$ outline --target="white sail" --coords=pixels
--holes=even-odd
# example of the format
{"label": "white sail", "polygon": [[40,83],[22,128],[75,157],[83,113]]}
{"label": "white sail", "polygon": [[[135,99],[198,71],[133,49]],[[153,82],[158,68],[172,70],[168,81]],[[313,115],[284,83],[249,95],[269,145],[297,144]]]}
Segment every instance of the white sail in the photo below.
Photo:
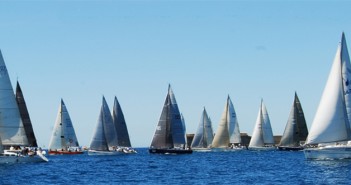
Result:
{"label": "white sail", "polygon": [[240,132],[239,125],[236,113],[234,107],[234,106],[229,96],[228,97],[228,113],[227,115],[229,134],[230,139],[229,140],[230,143],[241,143],[241,137]]}
{"label": "white sail", "polygon": [[348,56],[346,43],[345,38],[343,33],[341,43],[338,47],[328,79],[314,119],[307,139],[306,144],[313,144],[333,142],[344,141],[350,139],[350,127],[348,111],[349,113],[351,104],[349,84],[350,76],[350,61]]}
{"label": "white sail", "polygon": [[0,50],[0,136],[2,137],[2,141],[3,145],[11,146],[15,145],[28,146],[28,140],[26,136],[22,120],[21,119],[19,110],[11,83],[6,66]]}
{"label": "white sail", "polygon": [[262,113],[262,103],[261,103],[258,114],[255,125],[254,129],[249,145],[249,147],[259,147],[264,146],[263,134],[262,129],[263,118]]}
{"label": "white sail", "polygon": [[269,117],[267,110],[263,102],[262,103],[262,114],[263,122],[262,126],[263,138],[265,144],[274,144],[274,138],[273,134]]}
{"label": "white sail", "polygon": [[270,122],[267,110],[264,104],[262,99],[260,107],[255,126],[249,145],[249,147],[265,147],[265,145],[273,145],[274,143],[274,139]]}
{"label": "white sail", "polygon": [[213,140],[213,132],[211,122],[209,118],[205,108],[204,109],[202,113],[198,127],[192,143],[191,146],[191,148],[208,148],[210,147]]}
{"label": "white sail", "polygon": [[181,114],[182,127],[184,128],[184,135],[183,133],[185,140],[185,146],[188,147],[187,139],[186,130],[185,124],[186,126],[185,121],[183,114]]}
{"label": "white sail", "polygon": [[62,99],[61,100],[54,128],[50,142],[49,147],[50,150],[61,150],[59,149],[67,150],[69,146],[70,147],[79,147],[79,144],[73,127],[71,119],[65,104],[64,103]]}
{"label": "white sail", "polygon": [[207,142],[209,146],[210,147],[214,138],[214,134],[212,124],[212,122],[210,118],[207,113],[208,112],[204,112],[206,113],[206,117],[204,121],[205,133],[206,139],[207,137]]}
{"label": "white sail", "polygon": [[342,44],[341,48],[341,52],[340,57],[341,55],[342,69],[343,87],[345,100],[345,104],[349,122],[351,124],[351,81],[351,66],[350,59],[346,42],[345,36],[346,35],[342,34],[342,40],[341,44]]}

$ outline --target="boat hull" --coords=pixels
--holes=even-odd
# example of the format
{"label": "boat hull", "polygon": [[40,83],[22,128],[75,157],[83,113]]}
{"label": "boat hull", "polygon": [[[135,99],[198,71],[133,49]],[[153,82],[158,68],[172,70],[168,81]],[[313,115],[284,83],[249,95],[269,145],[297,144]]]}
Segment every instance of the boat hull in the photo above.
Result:
{"label": "boat hull", "polygon": [[0,156],[0,164],[11,163],[22,163],[39,162],[48,162],[48,160],[45,156],[41,154],[33,155],[28,155],[24,156],[20,155],[6,155],[4,154]]}
{"label": "boat hull", "polygon": [[88,155],[120,155],[125,153],[118,151],[101,151],[93,150],[89,150],[88,153]]}
{"label": "boat hull", "polygon": [[281,151],[300,151],[304,149],[303,147],[296,147],[282,146],[278,146],[278,149]]}
{"label": "boat hull", "polygon": [[308,148],[304,150],[305,157],[306,159],[317,160],[324,160],[343,159],[351,159],[351,146],[329,146],[325,147],[309,148]]}
{"label": "boat hull", "polygon": [[210,152],[213,151],[209,148],[193,148],[191,149],[195,152]]}
{"label": "boat hull", "polygon": [[85,153],[82,151],[49,151],[48,153],[51,155],[70,155],[81,154]]}
{"label": "boat hull", "polygon": [[277,150],[277,148],[273,146],[269,147],[248,147],[248,150],[263,151],[272,151]]}
{"label": "boat hull", "polygon": [[149,153],[154,154],[192,154],[193,152],[194,151],[190,149],[186,150],[182,149],[149,149]]}
{"label": "boat hull", "polygon": [[246,147],[233,147],[235,148],[230,147],[227,147],[223,148],[212,148],[212,151],[217,152],[232,152],[246,150]]}

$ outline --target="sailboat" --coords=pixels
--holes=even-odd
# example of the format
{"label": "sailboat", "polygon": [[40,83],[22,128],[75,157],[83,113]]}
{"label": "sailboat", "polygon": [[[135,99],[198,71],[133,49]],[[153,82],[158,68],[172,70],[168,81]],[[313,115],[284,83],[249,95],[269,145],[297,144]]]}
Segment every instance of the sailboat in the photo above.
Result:
{"label": "sailboat", "polygon": [[83,154],[83,152],[80,147],[78,142],[72,122],[66,106],[62,98],[61,100],[54,128],[49,145],[49,154]]}
{"label": "sailboat", "polygon": [[115,97],[114,102],[113,112],[112,114],[113,122],[116,128],[117,134],[118,145],[117,147],[122,149],[124,153],[136,153],[136,151],[132,148],[128,131],[124,116],[120,105],[117,99],[117,97]]}
{"label": "sailboat", "polygon": [[274,145],[274,139],[270,121],[268,113],[266,107],[261,99],[261,103],[258,114],[254,130],[249,144],[248,149],[253,150],[275,150],[276,148]]}
{"label": "sailboat", "polygon": [[192,142],[191,147],[194,151],[211,151],[211,146],[213,139],[214,135],[213,133],[212,124],[208,116],[206,109],[204,107],[200,120],[197,130],[197,131]]}
{"label": "sailboat", "polygon": [[179,109],[173,92],[169,84],[167,95],[159,121],[149,149],[149,153],[170,154],[191,154],[192,150],[186,147],[185,130],[185,125],[182,121]]}
{"label": "sailboat", "polygon": [[28,148],[30,147],[24,126],[16,100],[8,73],[1,51],[0,52],[0,101],[0,110],[1,114],[0,119],[0,131],[1,143],[3,147],[3,151],[1,153],[0,163],[23,162],[46,162],[49,160],[43,155],[46,153],[39,148]]}
{"label": "sailboat", "polygon": [[350,119],[351,121],[351,89],[350,85],[351,73],[351,68],[349,56],[344,33],[342,33],[341,42],[338,47],[325,88],[312,124],[306,143],[306,147],[311,146],[311,148],[305,148],[304,152],[306,159],[347,159],[351,158],[351,144],[349,140],[351,140]]}
{"label": "sailboat", "polygon": [[303,147],[300,142],[305,142],[306,138],[307,138],[308,132],[305,118],[303,110],[299,99],[295,91],[295,95],[293,104],[291,108],[290,114],[282,137],[278,147],[279,150],[285,150],[292,151],[301,150],[304,148]]}
{"label": "sailboat", "polygon": [[113,119],[109,108],[107,103],[105,99],[105,97],[103,97],[102,102],[100,113],[96,127],[94,131],[93,137],[88,152],[89,155],[115,155],[119,154],[124,153],[122,150],[118,150],[117,145],[118,147],[118,140],[116,128],[113,122]]}
{"label": "sailboat", "polygon": [[230,95],[228,95],[226,103],[221,118],[218,128],[218,129],[214,137],[211,148],[224,149],[224,150],[228,149],[243,149],[243,146],[241,146],[241,138],[239,126],[236,113],[232,102],[229,96]]}
{"label": "sailboat", "polygon": [[31,121],[27,107],[22,90],[18,81],[17,80],[16,91],[16,98],[17,104],[19,108],[21,119],[22,119],[25,131],[28,141],[30,147],[38,147],[32,124]]}

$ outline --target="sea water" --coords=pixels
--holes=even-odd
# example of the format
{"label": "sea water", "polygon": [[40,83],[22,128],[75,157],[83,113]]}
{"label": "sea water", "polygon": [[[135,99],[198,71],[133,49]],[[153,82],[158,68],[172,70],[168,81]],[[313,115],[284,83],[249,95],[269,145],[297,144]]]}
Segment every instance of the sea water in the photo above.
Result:
{"label": "sea water", "polygon": [[0,184],[190,184],[291,184],[351,184],[351,160],[319,161],[305,160],[303,152],[269,151],[253,151],[217,152],[194,152],[193,154],[175,155],[149,154],[146,148],[138,148],[138,154],[133,154],[113,156],[90,156],[86,154],[78,155],[66,155],[48,156],[49,163],[21,163],[0,165],[0,171],[1,177]]}

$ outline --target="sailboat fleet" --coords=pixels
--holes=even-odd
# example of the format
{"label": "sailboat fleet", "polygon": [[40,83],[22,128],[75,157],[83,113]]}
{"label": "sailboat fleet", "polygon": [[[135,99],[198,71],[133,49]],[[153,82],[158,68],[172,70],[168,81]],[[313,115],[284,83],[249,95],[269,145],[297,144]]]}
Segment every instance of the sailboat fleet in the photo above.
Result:
{"label": "sailboat fleet", "polygon": [[[351,159],[351,89],[350,85],[351,75],[351,64],[344,33],[342,33],[341,41],[338,47],[322,97],[309,132],[301,104],[296,91],[284,132],[279,142],[275,140],[267,109],[262,98],[261,100],[257,117],[252,136],[247,144],[242,143],[242,136],[240,132],[238,118],[229,94],[215,134],[213,130],[212,122],[205,108],[203,109],[194,138],[189,142],[187,138],[185,121],[181,113],[173,91],[169,84],[165,101],[150,146],[148,150],[150,154],[190,154],[194,151],[236,151],[245,149],[252,150],[262,150],[303,151],[306,159]],[[0,50],[0,163],[33,162],[48,162],[45,151],[38,146],[22,90],[18,82],[14,93],[4,60]],[[113,155],[138,153],[132,147],[125,119],[117,97],[115,97],[112,113],[103,95],[100,112],[89,148],[86,153],[90,155]],[[81,154],[85,153],[79,144],[71,119],[64,101],[61,99],[57,116],[48,149],[48,154]]]}

